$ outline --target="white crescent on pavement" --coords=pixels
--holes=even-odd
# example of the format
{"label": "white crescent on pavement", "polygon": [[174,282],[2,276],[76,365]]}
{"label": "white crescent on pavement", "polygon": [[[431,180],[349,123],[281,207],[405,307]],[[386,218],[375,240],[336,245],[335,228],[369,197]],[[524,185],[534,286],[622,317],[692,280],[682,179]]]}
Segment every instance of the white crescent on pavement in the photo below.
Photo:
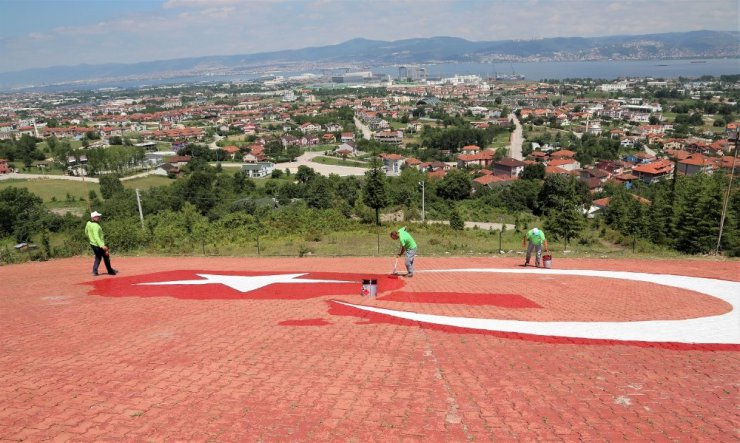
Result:
{"label": "white crescent on pavement", "polygon": [[359,305],[338,301],[334,302],[366,311],[378,313],[398,318],[432,324],[480,330],[518,333],[542,336],[627,341],[704,344],[740,344],[740,283],[723,280],[675,275],[614,271],[587,270],[521,269],[455,269],[416,271],[426,273],[498,273],[517,274],[564,275],[620,279],[645,282],[685,289],[718,298],[730,304],[732,309],[724,314],[677,320],[659,320],[608,322],[600,321],[585,322],[559,321],[528,321],[457,317],[402,311],[371,306]]}

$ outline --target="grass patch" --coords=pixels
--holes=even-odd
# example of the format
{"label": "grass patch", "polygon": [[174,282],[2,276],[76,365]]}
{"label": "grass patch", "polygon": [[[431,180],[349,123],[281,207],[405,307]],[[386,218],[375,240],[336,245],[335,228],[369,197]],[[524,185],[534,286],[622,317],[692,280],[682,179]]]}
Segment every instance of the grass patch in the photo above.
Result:
{"label": "grass patch", "polygon": [[0,180],[0,189],[11,187],[25,188],[42,199],[44,203],[57,202],[71,202],[88,199],[90,190],[95,191],[98,196],[100,196],[100,189],[97,183],[77,181],[50,179],[16,180]]}
{"label": "grass patch", "polygon": [[367,168],[371,168],[369,164],[365,162],[356,161],[352,160],[347,160],[339,158],[320,156],[321,157],[316,157],[311,161],[314,162],[328,165],[347,166]]}
{"label": "grass patch", "polygon": [[510,138],[510,134],[509,132],[506,132],[497,134],[496,135],[492,141],[491,146],[491,147],[495,148],[499,148],[508,146]]}
{"label": "grass patch", "polygon": [[167,186],[173,183],[173,180],[167,177],[155,175],[150,175],[150,176],[127,180],[122,181],[123,186],[128,189],[149,189],[154,187],[163,186]]}

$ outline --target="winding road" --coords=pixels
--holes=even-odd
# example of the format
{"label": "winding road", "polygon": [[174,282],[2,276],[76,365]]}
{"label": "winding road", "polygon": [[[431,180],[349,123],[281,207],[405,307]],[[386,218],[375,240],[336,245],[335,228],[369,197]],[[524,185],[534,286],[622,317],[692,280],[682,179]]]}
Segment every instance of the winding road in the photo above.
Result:
{"label": "winding road", "polygon": [[523,136],[523,129],[521,124],[518,120],[515,114],[512,113],[507,117],[515,123],[515,131],[511,134],[510,143],[508,147],[509,152],[509,156],[515,159],[520,160],[524,159],[522,154]]}

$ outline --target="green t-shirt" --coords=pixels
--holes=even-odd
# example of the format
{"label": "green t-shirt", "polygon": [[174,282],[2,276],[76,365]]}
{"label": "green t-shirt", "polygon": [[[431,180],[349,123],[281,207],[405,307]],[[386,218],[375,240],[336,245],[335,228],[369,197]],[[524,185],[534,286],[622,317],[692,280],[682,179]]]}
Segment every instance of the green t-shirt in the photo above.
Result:
{"label": "green t-shirt", "polygon": [[537,234],[534,233],[534,229],[533,229],[529,231],[528,232],[526,236],[528,240],[529,241],[536,245],[541,245],[546,239],[543,231],[538,229]]}
{"label": "green t-shirt", "polygon": [[399,240],[401,244],[406,250],[414,249],[418,248],[416,243],[410,234],[406,232],[405,227],[398,230]]}
{"label": "green t-shirt", "polygon": [[101,226],[97,223],[90,221],[88,221],[85,228],[85,232],[88,238],[91,245],[97,246],[103,248],[105,244],[103,232]]}

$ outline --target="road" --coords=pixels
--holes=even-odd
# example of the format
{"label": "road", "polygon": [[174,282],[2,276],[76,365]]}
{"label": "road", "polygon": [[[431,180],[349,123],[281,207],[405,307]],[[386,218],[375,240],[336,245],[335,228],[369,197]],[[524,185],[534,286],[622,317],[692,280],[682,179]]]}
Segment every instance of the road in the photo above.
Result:
{"label": "road", "polygon": [[83,181],[83,180],[88,182],[97,183],[99,182],[98,178],[92,177],[86,177],[63,175],[36,174],[16,173],[11,173],[9,174],[0,174],[0,180],[10,180],[14,179],[21,180],[43,179],[54,180]]}
{"label": "road", "polygon": [[521,124],[518,120],[515,114],[512,113],[507,117],[515,123],[515,129],[511,136],[510,140],[509,151],[509,156],[515,159],[519,160],[523,160],[522,150],[523,138],[523,129]]}
{"label": "road", "polygon": [[358,129],[359,128],[362,132],[364,138],[368,140],[372,139],[372,132],[370,128],[362,122],[356,117],[354,117],[354,123]]}
{"label": "road", "polygon": [[214,150],[216,150],[220,148],[216,143],[225,137],[223,137],[217,134],[214,134],[214,141],[212,142],[208,145],[209,149]]}
{"label": "road", "polygon": [[[465,221],[465,228],[470,229],[478,228],[484,230],[500,230],[504,225],[507,231],[515,230],[515,225],[511,224],[493,223],[485,222],[481,222]],[[426,220],[425,223],[449,224],[449,221],[443,220]]]}
{"label": "road", "polygon": [[276,168],[283,169],[281,170],[289,169],[291,173],[295,173],[301,165],[307,166],[315,170],[318,174],[327,176],[331,174],[335,174],[341,176],[363,176],[367,170],[366,168],[332,165],[328,165],[312,162],[312,159],[316,157],[323,156],[324,152],[306,152],[299,157],[293,162],[276,164]]}

